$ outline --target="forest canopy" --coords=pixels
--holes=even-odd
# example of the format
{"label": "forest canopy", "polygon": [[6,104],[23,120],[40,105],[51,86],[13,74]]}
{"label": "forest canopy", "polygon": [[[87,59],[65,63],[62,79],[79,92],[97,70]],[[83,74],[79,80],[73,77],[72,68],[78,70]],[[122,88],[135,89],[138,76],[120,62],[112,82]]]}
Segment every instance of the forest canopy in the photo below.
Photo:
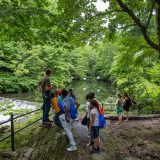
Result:
{"label": "forest canopy", "polygon": [[28,0],[0,0],[0,88],[1,92],[24,92],[34,90],[43,75],[45,69],[49,67],[53,70],[53,77],[51,77],[57,87],[72,81],[72,77],[79,79],[85,76],[100,76],[102,80],[110,81],[120,91],[127,91],[133,95],[136,100],[140,102],[139,106],[151,106],[151,111],[160,105],[160,25],[160,0],[152,0],[102,0],[107,7],[105,11],[98,11],[95,4],[96,0],[36,0],[32,1]]}

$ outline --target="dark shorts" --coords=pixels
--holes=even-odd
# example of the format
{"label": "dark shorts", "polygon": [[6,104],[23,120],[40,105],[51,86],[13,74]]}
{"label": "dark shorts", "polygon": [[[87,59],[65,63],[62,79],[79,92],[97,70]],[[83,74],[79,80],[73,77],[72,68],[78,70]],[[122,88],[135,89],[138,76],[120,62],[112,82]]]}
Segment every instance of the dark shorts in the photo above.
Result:
{"label": "dark shorts", "polygon": [[128,112],[130,108],[130,106],[124,106],[124,108],[123,106],[124,110]]}
{"label": "dark shorts", "polygon": [[92,126],[92,131],[91,132],[93,140],[94,139],[98,138],[99,136],[99,126]]}
{"label": "dark shorts", "polygon": [[56,113],[54,117],[53,118],[53,119],[55,123],[59,128],[63,129],[62,125],[60,121],[59,116],[63,113],[59,112],[57,113]]}
{"label": "dark shorts", "polygon": [[88,129],[90,124],[90,119],[88,117],[87,119],[87,123]]}

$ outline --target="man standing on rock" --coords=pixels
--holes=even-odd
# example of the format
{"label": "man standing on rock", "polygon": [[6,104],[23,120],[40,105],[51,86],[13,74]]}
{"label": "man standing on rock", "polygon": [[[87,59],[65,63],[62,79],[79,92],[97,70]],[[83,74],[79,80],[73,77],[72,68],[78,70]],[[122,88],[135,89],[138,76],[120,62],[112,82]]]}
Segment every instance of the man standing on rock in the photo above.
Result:
{"label": "man standing on rock", "polygon": [[41,86],[43,101],[43,112],[42,125],[47,125],[51,122],[53,121],[49,120],[49,113],[51,106],[51,91],[53,87],[53,83],[50,83],[50,81],[49,77],[50,77],[52,73],[51,69],[46,69],[45,74],[46,74],[44,78],[41,81]]}

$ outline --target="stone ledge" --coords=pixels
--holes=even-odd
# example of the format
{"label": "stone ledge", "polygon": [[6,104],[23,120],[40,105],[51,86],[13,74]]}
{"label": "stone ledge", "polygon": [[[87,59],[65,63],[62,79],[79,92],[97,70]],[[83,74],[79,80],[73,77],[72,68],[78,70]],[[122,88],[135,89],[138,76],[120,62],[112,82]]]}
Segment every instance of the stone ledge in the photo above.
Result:
{"label": "stone ledge", "polygon": [[[152,115],[138,116],[129,116],[129,120],[145,120],[157,118],[160,118],[160,114],[154,114],[156,115]],[[109,120],[117,120],[118,116],[112,115],[105,115],[105,118]],[[126,119],[126,116],[123,116],[123,119]]]}

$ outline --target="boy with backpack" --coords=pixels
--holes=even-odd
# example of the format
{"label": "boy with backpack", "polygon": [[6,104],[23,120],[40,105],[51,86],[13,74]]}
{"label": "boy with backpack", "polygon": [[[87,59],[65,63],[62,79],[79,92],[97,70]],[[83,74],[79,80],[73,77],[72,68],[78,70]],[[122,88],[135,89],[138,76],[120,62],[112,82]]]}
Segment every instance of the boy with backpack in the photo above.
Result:
{"label": "boy with backpack", "polygon": [[62,89],[62,103],[64,108],[64,112],[59,118],[62,124],[64,130],[69,140],[69,144],[70,143],[68,147],[67,146],[67,151],[73,151],[77,150],[76,144],[73,138],[73,135],[71,129],[71,119],[75,119],[77,114],[77,110],[79,106],[79,105],[72,97],[68,96],[68,91],[66,89]]}
{"label": "boy with backpack", "polygon": [[60,123],[59,117],[62,113],[62,112],[58,104],[58,99],[57,95],[58,97],[58,92],[56,91],[55,93],[51,93],[52,101],[52,107],[55,113],[55,116],[53,118],[54,121],[57,126],[62,129],[63,128],[61,122]]}

